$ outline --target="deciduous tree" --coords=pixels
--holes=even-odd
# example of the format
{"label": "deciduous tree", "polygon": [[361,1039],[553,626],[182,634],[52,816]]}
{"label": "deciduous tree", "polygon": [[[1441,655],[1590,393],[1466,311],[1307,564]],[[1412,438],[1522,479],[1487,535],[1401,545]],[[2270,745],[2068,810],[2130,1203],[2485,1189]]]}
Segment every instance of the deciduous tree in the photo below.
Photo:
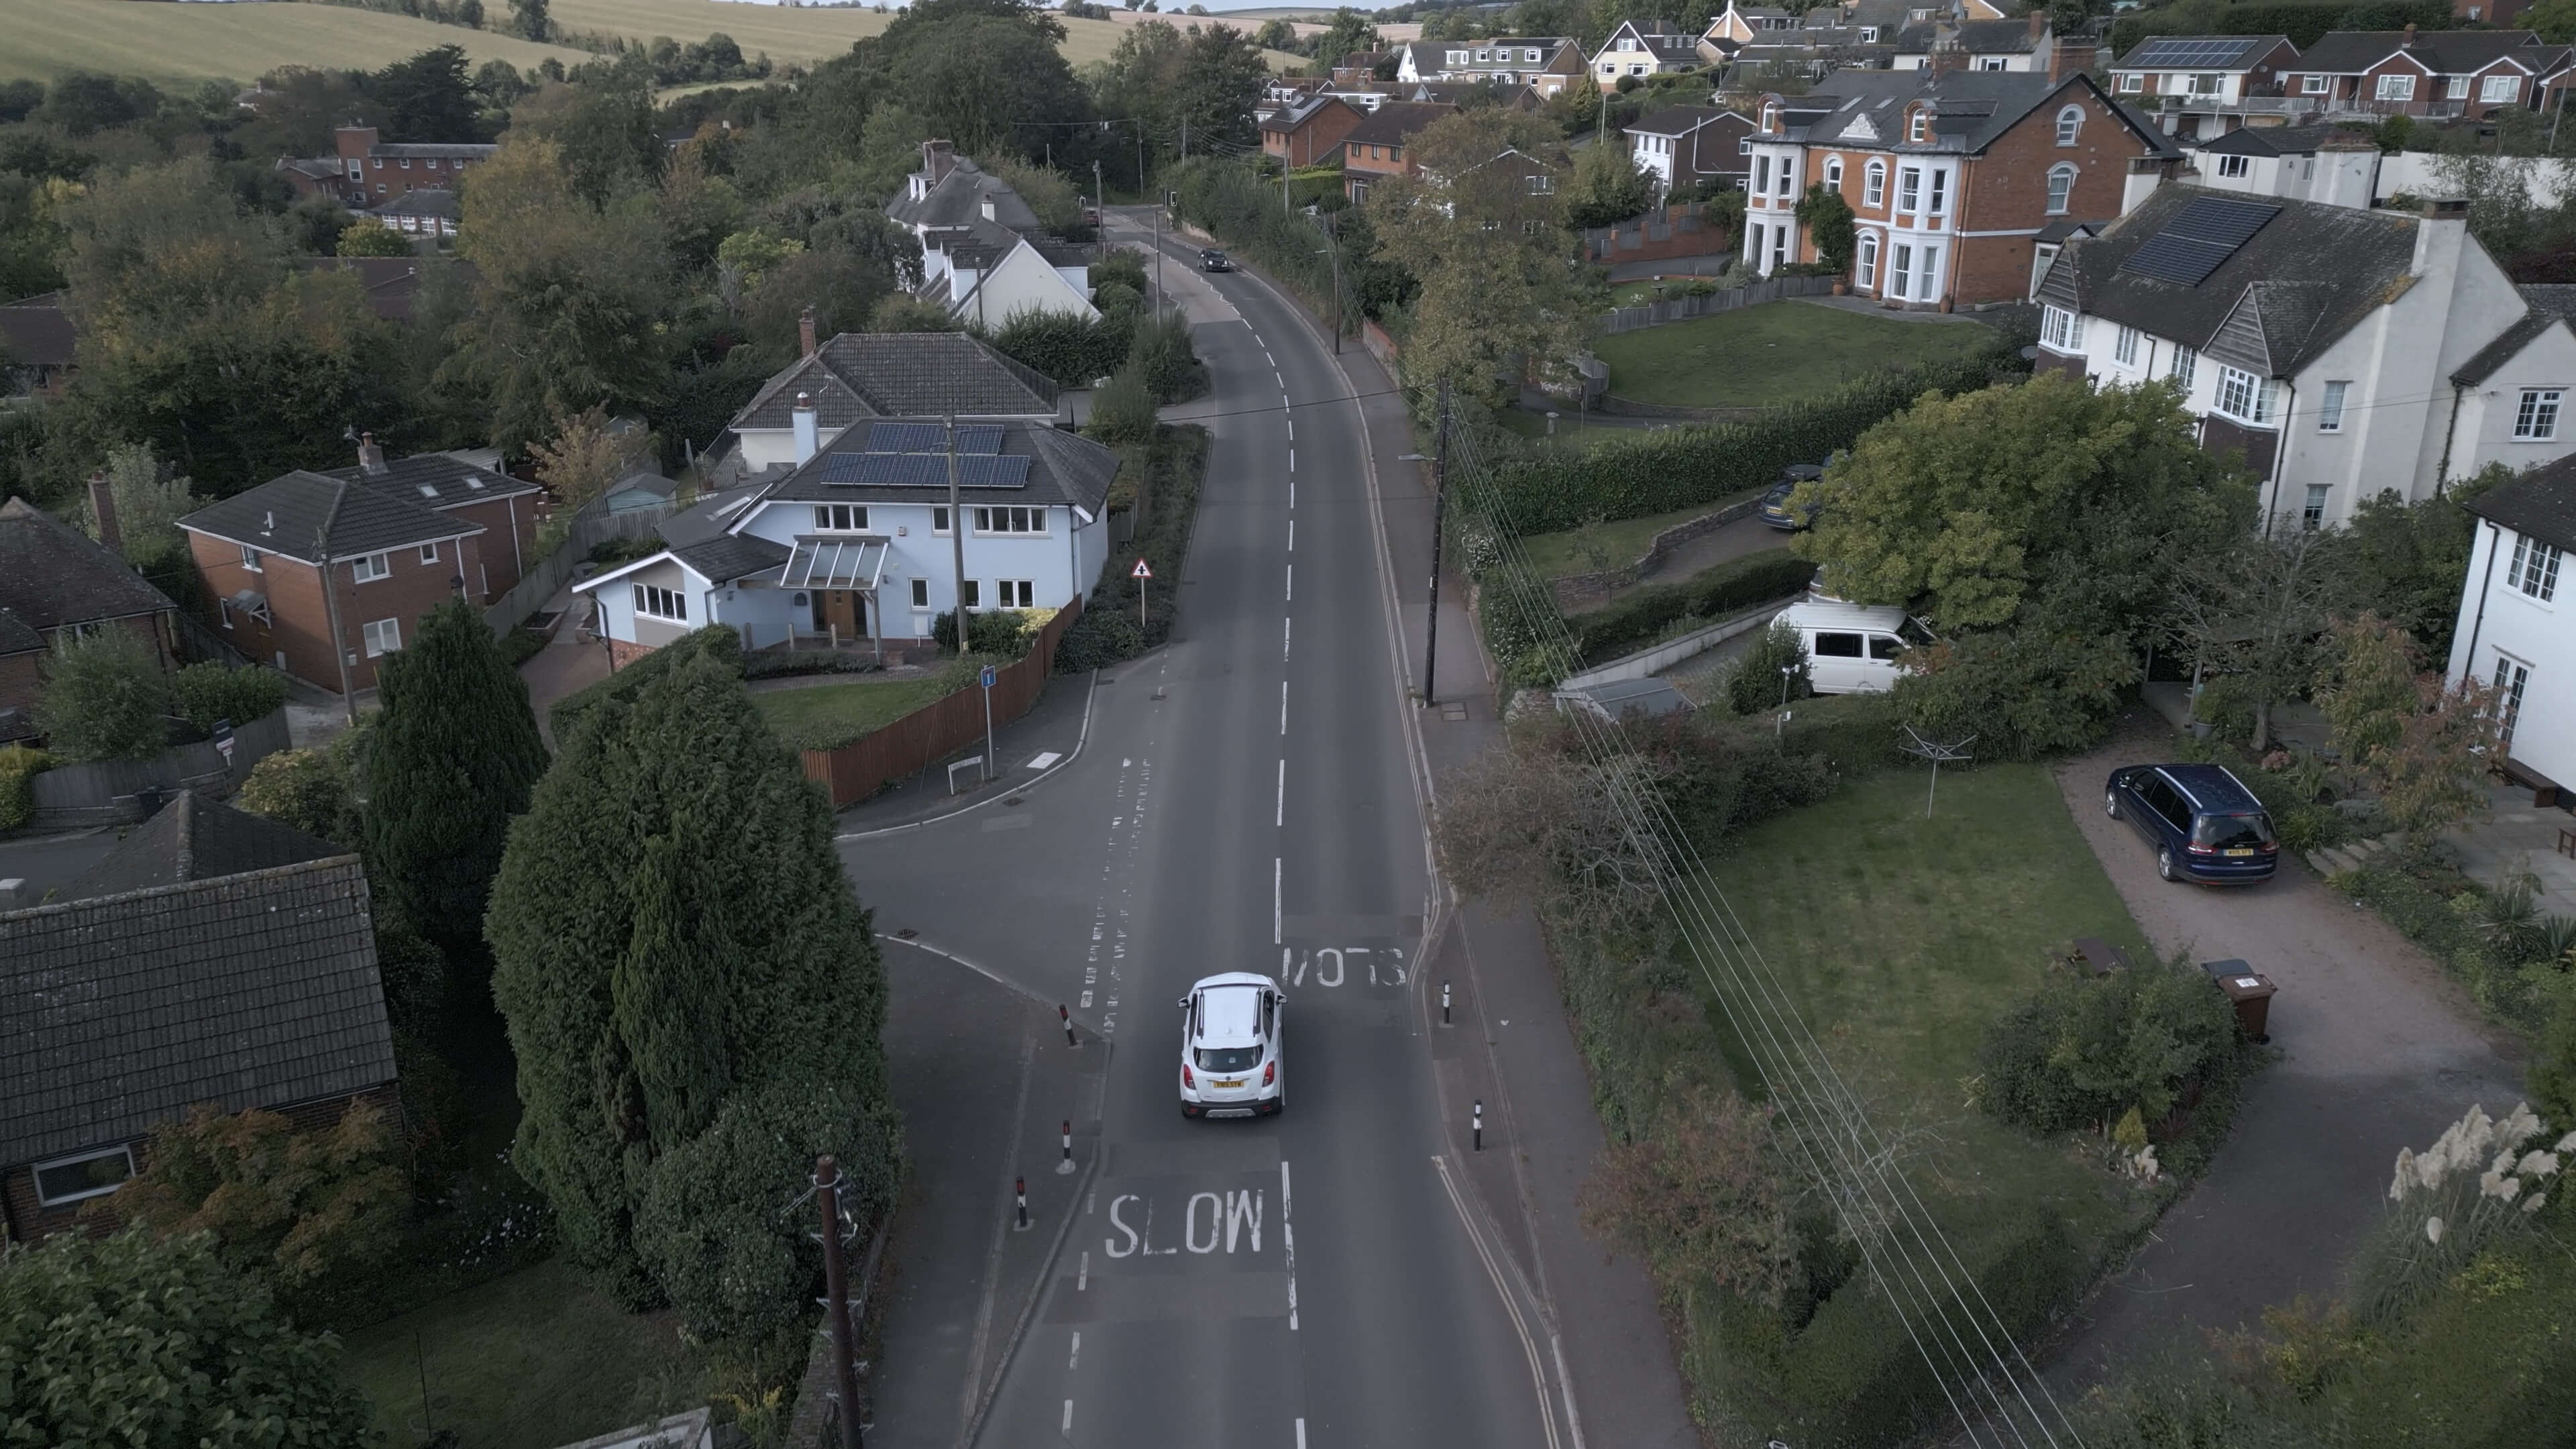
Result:
{"label": "deciduous tree", "polygon": [[366,1099],[352,1099],[335,1124],[299,1131],[283,1114],[255,1109],[229,1115],[205,1104],[154,1129],[141,1172],[110,1197],[90,1200],[107,1218],[140,1223],[164,1237],[211,1233],[217,1254],[243,1275],[292,1289],[391,1253],[411,1201],[407,1175],[394,1159],[396,1139],[385,1109]]}
{"label": "deciduous tree", "polygon": [[167,739],[170,699],[168,681],[156,651],[129,627],[110,625],[79,634],[62,630],[43,668],[43,685],[32,714],[53,753],[68,761],[144,760],[159,754]]}
{"label": "deciduous tree", "polygon": [[360,219],[341,230],[333,246],[334,254],[345,257],[399,257],[411,255],[416,248],[407,237],[375,218],[367,217]]}
{"label": "deciduous tree", "polygon": [[2248,747],[2259,753],[2268,746],[2272,706],[2304,689],[2315,678],[2320,656],[2318,640],[2344,588],[2330,536],[2284,520],[2268,534],[2244,533],[2222,549],[2181,560],[2168,632],[2180,655],[2206,674],[2224,674],[2252,701],[2254,718]]}
{"label": "deciduous tree", "polygon": [[2416,673],[2414,643],[2387,621],[2367,613],[2336,625],[2327,668],[2319,680],[2318,703],[2332,724],[2339,753],[2417,849],[2427,848],[2434,838],[2489,804],[2484,782],[2489,763],[2496,757],[2502,724],[2492,692],[2471,678],[2449,683],[2437,672]]}

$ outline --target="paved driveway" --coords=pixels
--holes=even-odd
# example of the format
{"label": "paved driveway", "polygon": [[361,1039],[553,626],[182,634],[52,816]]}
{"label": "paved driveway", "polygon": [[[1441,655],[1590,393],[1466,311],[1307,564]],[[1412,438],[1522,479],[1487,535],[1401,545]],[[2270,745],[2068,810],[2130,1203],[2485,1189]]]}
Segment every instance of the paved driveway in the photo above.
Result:
{"label": "paved driveway", "polygon": [[2065,764],[2057,773],[2068,805],[2148,939],[2163,951],[2186,950],[2195,961],[2240,956],[2277,983],[2269,1024],[2277,1060],[2253,1079],[2229,1140],[2203,1180],[2166,1215],[2145,1247],[2089,1308],[2051,1371],[2051,1378],[2077,1385],[2137,1360],[2137,1350],[2169,1337],[2258,1323],[2264,1306],[2334,1293],[2343,1263],[2377,1215],[2396,1153],[2404,1145],[2426,1146],[2473,1102],[2500,1116],[2520,1098],[2520,1075],[2471,1005],[2430,960],[2377,916],[2328,891],[2307,868],[2286,862],[2276,879],[2252,888],[2220,889],[2163,883],[2147,847],[2128,825],[2105,817],[2101,791],[2111,767],[2166,758],[2170,732],[2133,714],[2116,744]]}

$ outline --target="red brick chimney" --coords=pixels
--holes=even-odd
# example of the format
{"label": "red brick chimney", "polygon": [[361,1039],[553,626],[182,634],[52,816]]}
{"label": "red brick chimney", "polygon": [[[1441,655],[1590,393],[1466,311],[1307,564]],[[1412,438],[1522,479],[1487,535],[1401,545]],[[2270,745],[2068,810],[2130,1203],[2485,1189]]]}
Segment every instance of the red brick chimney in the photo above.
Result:
{"label": "red brick chimney", "polygon": [[2095,60],[2097,47],[2090,39],[2060,37],[2053,43],[2048,69],[2050,81],[2055,82],[2089,69]]}
{"label": "red brick chimney", "polygon": [[87,481],[88,493],[95,519],[98,542],[112,553],[122,556],[121,533],[110,482],[104,472],[94,472]]}
{"label": "red brick chimney", "polygon": [[363,472],[370,475],[379,475],[388,471],[382,448],[374,441],[372,431],[361,434],[358,452],[358,461]]}
{"label": "red brick chimney", "polygon": [[2417,41],[2417,27],[2415,23],[2410,21],[2404,28],[2402,44],[2403,48],[2413,48]]}
{"label": "red brick chimney", "polygon": [[814,307],[810,306],[804,307],[800,315],[799,328],[801,355],[811,359],[818,350]]}
{"label": "red brick chimney", "polygon": [[2029,40],[2036,43],[2049,28],[2049,16],[2046,7],[2032,9],[2028,17],[2027,32]]}
{"label": "red brick chimney", "polygon": [[1966,71],[1969,57],[1963,48],[1954,41],[1937,46],[1927,61],[1925,69],[1934,74],[1945,74]]}

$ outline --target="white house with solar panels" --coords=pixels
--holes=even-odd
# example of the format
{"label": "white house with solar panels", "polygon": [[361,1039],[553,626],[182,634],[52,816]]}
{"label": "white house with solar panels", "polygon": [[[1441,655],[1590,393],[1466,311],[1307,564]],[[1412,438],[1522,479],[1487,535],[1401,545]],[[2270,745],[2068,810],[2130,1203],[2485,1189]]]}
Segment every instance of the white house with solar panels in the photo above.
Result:
{"label": "white house with solar panels", "polygon": [[2359,503],[2387,491],[2418,501],[2499,461],[2520,471],[2576,452],[2576,420],[2567,410],[2576,386],[2576,286],[2516,286],[2467,230],[2465,202],[2437,201],[2418,211],[2371,210],[2284,197],[2254,198],[2168,184],[2098,236],[2068,239],[2037,290],[2043,319],[2036,367],[2109,385],[2168,380],[2180,389],[2206,449],[2239,456],[2261,482],[2265,515],[2314,527],[2345,522]]}
{"label": "white house with solar panels", "polygon": [[2249,116],[2258,124],[2279,124],[2317,111],[2317,98],[2286,94],[2282,75],[2299,61],[2299,49],[2284,35],[2244,36],[2179,35],[2148,37],[2111,66],[2111,88],[2115,95],[2151,114],[2166,133],[2188,139],[2208,139],[2247,124]]}
{"label": "white house with solar panels", "polygon": [[[752,650],[830,645],[928,647],[935,617],[957,606],[957,577],[949,500],[952,461],[949,430],[939,419],[857,419],[827,445],[817,443],[810,400],[800,410],[799,457],[791,471],[706,499],[664,525],[665,550],[575,585],[596,602],[596,622],[621,662],[712,623],[733,626]],[[1059,607],[1091,591],[1109,548],[1106,500],[1119,460],[1114,451],[1044,421],[960,421],[953,430],[956,491],[964,521],[964,595],[968,610]]]}

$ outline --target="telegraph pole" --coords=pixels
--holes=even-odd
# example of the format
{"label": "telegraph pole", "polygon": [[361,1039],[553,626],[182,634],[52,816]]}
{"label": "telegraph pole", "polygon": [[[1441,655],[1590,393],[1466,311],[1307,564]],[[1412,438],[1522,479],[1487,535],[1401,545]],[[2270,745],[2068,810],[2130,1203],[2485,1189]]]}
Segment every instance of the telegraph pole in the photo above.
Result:
{"label": "telegraph pole", "polygon": [[863,1433],[861,1429],[838,1198],[841,1179],[835,1158],[827,1153],[817,1158],[816,1183],[822,1218],[821,1242],[826,1270],[826,1290],[835,1387],[838,1396],[844,1449],[863,1449]]}
{"label": "telegraph pole", "polygon": [[1095,189],[1094,196],[1095,210],[1102,212],[1102,225],[1105,230],[1105,193],[1103,189],[1101,162],[1096,157],[1094,162],[1095,178]]}
{"label": "telegraph pole", "polygon": [[954,612],[958,653],[961,658],[971,651],[971,635],[966,598],[966,579],[963,557],[963,540],[966,524],[961,505],[955,414],[948,414],[943,420],[954,573]]}
{"label": "telegraph pole", "polygon": [[325,532],[317,526],[316,543],[317,569],[322,586],[347,724],[354,728],[357,723],[349,666],[349,655],[338,605],[335,573]]}
{"label": "telegraph pole", "polygon": [[1436,703],[1435,682],[1437,629],[1445,504],[1445,477],[1449,446],[1450,418],[1450,393],[1448,381],[1444,378],[1439,385],[1434,464],[1434,506],[1431,563],[1429,580],[1423,701],[1426,708]]}

